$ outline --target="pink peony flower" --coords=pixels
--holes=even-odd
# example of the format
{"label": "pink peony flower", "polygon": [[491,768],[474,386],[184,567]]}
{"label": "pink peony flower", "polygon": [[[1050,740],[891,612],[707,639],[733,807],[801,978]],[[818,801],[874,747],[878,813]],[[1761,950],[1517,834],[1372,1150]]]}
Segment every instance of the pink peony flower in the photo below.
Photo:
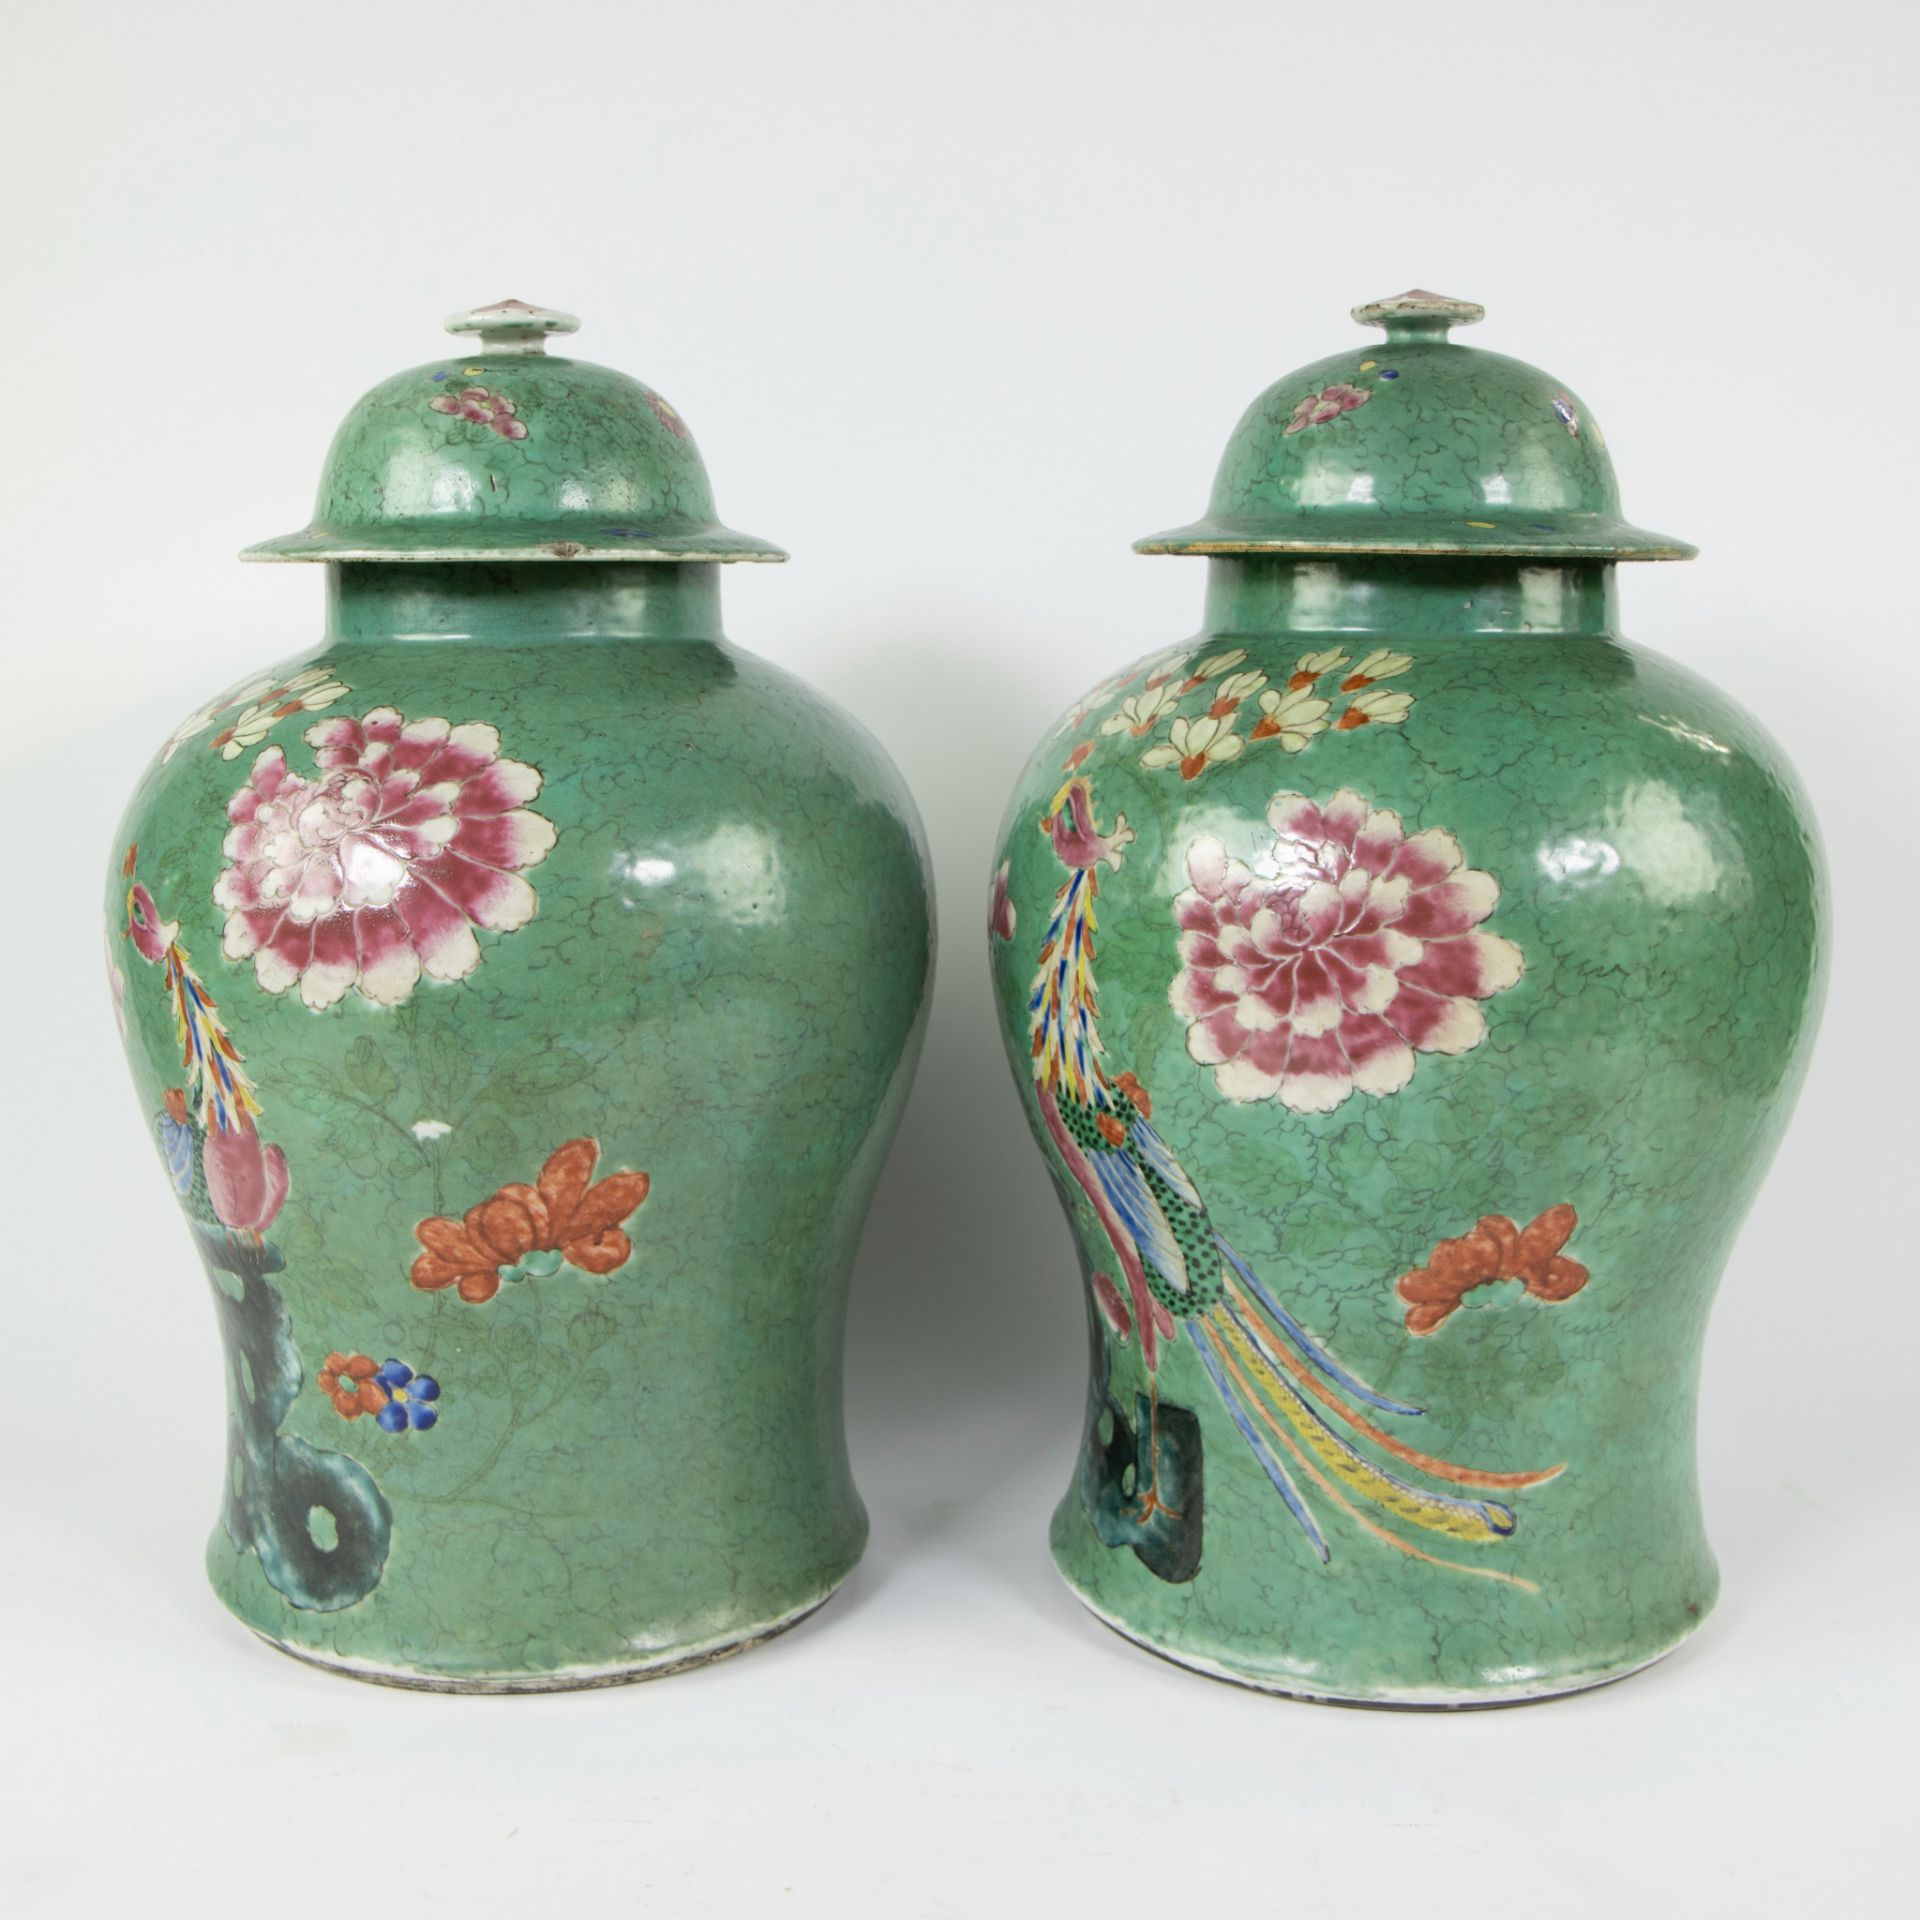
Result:
{"label": "pink peony flower", "polygon": [[228,911],[223,949],[229,959],[253,958],[259,986],[276,995],[297,984],[308,1007],[329,1008],[352,987],[377,1004],[396,1005],[409,999],[422,972],[444,982],[464,978],[480,963],[476,926],[504,932],[523,926],[535,912],[536,894],[520,872],[543,859],[557,837],[549,821],[525,808],[543,785],[537,768],[499,756],[499,733],[486,723],[452,726],[442,717],[407,722],[394,708],[378,708],[361,719],[334,716],[306,730],[320,770],[312,779],[292,771],[277,745],[256,757],[248,784],[231,797],[224,851],[231,863],[214,884],[214,903]]}
{"label": "pink peony flower", "polygon": [[1370,390],[1357,388],[1343,383],[1334,383],[1299,401],[1284,434],[1290,435],[1330,421],[1367,403],[1371,396]]}
{"label": "pink peony flower", "polygon": [[1435,828],[1407,836],[1400,817],[1343,788],[1322,807],[1297,792],[1277,793],[1267,812],[1277,838],[1259,873],[1228,857],[1218,840],[1203,836],[1187,852],[1191,887],[1175,899],[1182,967],[1170,987],[1171,1004],[1187,1020],[1190,1057],[1213,1068],[1219,1092],[1236,1102],[1275,1097],[1295,1112],[1330,1112],[1356,1089],[1377,1096],[1399,1091],[1413,1075],[1416,1052],[1464,1053],[1485,1038],[1484,1016],[1476,1003],[1515,984],[1523,958],[1512,941],[1477,930],[1499,899],[1492,876],[1468,867],[1453,836]]}
{"label": "pink peony flower", "polygon": [[237,1231],[263,1233],[280,1212],[289,1188],[289,1172],[282,1148],[262,1142],[257,1132],[249,1126],[230,1130],[212,1130],[205,1137],[202,1155],[208,1195],[215,1213],[224,1225]]}
{"label": "pink peony flower", "polygon": [[515,402],[482,386],[470,386],[453,393],[443,393],[429,402],[432,410],[466,419],[488,427],[505,438],[516,440],[528,437],[528,426],[516,417]]}

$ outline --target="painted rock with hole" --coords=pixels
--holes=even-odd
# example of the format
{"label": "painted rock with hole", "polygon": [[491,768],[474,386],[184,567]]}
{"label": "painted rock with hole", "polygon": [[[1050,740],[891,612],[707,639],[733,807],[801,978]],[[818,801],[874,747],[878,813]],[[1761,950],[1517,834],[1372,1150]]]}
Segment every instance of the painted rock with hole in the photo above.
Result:
{"label": "painted rock with hole", "polygon": [[992,974],[1022,1102],[1073,1227],[1087,1298],[1092,1378],[1078,1469],[1051,1531],[1056,1562],[1085,1605],[1127,1637],[1190,1668],[1284,1694],[1375,1704],[1461,1706],[1523,1700],[1603,1683],[1656,1660],[1700,1624],[1718,1587],[1696,1488],[1695,1400],[1707,1310],[1735,1234],[1787,1120],[1817,1023],[1825,962],[1825,891],[1812,821],[1780,752],[1747,714],[1677,664],[1629,645],[1618,627],[1616,566],[1693,551],[1624,521],[1602,433],[1582,400],[1531,366],[1449,340],[1479,308],[1418,292],[1355,311],[1387,336],[1301,369],[1256,400],[1229,443],[1206,519],[1140,543],[1142,551],[1208,555],[1206,613],[1198,634],[1115,673],[1078,702],[1034,753],[1009,810],[990,905]]}
{"label": "painted rock with hole", "polygon": [[571,319],[512,301],[454,319],[459,352],[381,383],[353,409],[329,453],[313,525],[247,556],[326,566],[325,640],[194,710],[144,774],[116,841],[107,895],[109,973],[140,1103],[210,1279],[226,1357],[230,1458],[208,1568],[226,1606],[267,1641],[320,1665],[396,1684],[518,1692],[644,1677],[752,1644],[818,1607],[856,1563],[866,1531],[842,1436],[839,1359],[849,1266],[919,1048],[931,963],[929,873],[913,804],[877,742],[824,699],[723,636],[719,566],[784,556],[721,525],[688,427],[664,398],[618,372],[544,351]]}

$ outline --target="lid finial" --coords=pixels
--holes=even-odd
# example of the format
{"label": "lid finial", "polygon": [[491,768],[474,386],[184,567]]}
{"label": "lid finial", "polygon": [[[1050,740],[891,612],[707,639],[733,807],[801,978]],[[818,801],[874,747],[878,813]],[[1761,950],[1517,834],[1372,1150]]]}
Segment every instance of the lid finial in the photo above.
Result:
{"label": "lid finial", "polygon": [[533,355],[545,352],[545,335],[574,333],[581,325],[575,316],[509,298],[448,317],[445,330],[455,334],[479,333],[482,350],[495,355]]}
{"label": "lid finial", "polygon": [[1484,319],[1485,309],[1478,304],[1414,288],[1399,295],[1366,303],[1351,310],[1351,318],[1363,325],[1383,327],[1390,342],[1444,342],[1451,327],[1471,325]]}

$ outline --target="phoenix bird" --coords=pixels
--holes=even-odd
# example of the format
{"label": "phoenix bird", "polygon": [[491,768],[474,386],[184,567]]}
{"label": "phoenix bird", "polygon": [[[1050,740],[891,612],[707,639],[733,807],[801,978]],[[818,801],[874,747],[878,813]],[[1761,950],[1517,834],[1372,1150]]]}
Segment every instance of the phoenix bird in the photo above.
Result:
{"label": "phoenix bird", "polygon": [[[1101,834],[1088,781],[1078,776],[1062,787],[1040,824],[1068,875],[1056,896],[1029,999],[1031,1059],[1042,1121],[1066,1168],[1101,1222],[1124,1278],[1132,1313],[1103,1273],[1094,1286],[1107,1321],[1123,1336],[1137,1328],[1149,1389],[1151,1471],[1135,1493],[1135,1518],[1179,1517],[1159,1493],[1159,1371],[1161,1350],[1186,1332],[1237,1431],[1323,1564],[1331,1551],[1301,1481],[1375,1537],[1416,1560],[1532,1589],[1533,1583],[1496,1569],[1443,1558],[1375,1517],[1379,1513],[1422,1533],[1483,1545],[1514,1533],[1514,1509],[1486,1495],[1541,1485],[1563,1469],[1502,1473],[1464,1467],[1408,1446],[1369,1417],[1417,1418],[1424,1411],[1367,1386],[1300,1324],[1214,1224],[1199,1188],[1151,1122],[1151,1097],[1132,1072],[1110,1075],[1104,1066],[1094,978],[1096,907],[1101,866],[1117,870],[1134,835],[1122,814]],[[1423,1487],[1404,1470],[1450,1490]]]}

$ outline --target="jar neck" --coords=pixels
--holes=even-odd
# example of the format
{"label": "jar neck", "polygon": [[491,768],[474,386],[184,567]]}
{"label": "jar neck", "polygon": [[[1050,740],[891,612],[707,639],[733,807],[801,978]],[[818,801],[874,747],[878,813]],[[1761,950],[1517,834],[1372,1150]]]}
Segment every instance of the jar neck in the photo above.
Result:
{"label": "jar neck", "polygon": [[1265,555],[1210,559],[1205,630],[1211,635],[1283,633],[1427,639],[1492,634],[1618,637],[1617,602],[1613,564],[1600,562],[1544,564],[1497,558],[1358,556],[1312,557]]}
{"label": "jar neck", "polygon": [[437,563],[334,562],[327,567],[327,637],[332,640],[471,641],[523,644],[545,640],[722,639],[718,570],[714,564],[623,562]]}

